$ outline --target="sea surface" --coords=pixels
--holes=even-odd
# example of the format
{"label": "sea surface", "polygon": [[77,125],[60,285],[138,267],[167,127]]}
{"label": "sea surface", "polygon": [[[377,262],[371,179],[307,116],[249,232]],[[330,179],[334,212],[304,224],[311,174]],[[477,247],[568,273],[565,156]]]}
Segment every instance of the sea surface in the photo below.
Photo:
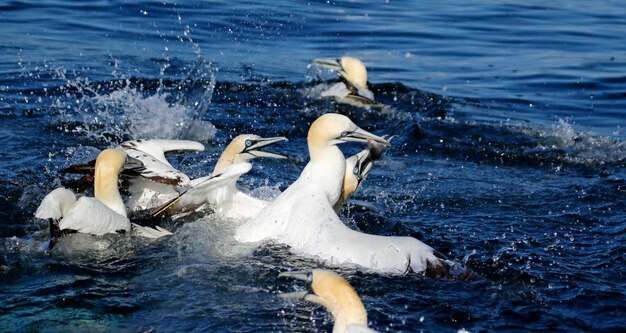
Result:
{"label": "sea surface", "polygon": [[[372,329],[393,332],[455,332],[463,328],[471,332],[624,332],[626,323],[626,1],[296,1],[274,2],[226,1],[43,1],[0,1],[0,269],[0,331],[90,332],[324,332],[332,330],[332,317],[316,305],[279,299],[276,294],[302,288],[302,284],[278,278],[280,271],[317,268],[317,261],[293,255],[283,246],[251,248],[232,239],[232,222],[204,210],[182,218],[157,221],[176,233],[154,243],[124,236],[71,236],[49,252],[47,222],[33,218],[34,212],[44,195],[74,178],[57,172],[61,168],[93,159],[99,150],[138,138],[178,138],[198,140],[207,146],[206,152],[174,155],[171,163],[193,177],[207,176],[229,139],[240,133],[288,137],[290,141],[273,148],[290,156],[289,160],[255,160],[253,170],[240,180],[239,187],[265,199],[274,197],[296,179],[307,161],[306,136],[309,124],[321,114],[339,111],[370,132],[395,136],[383,159],[377,163],[355,197],[369,208],[352,205],[339,214],[352,227],[368,233],[414,236],[484,277],[476,282],[437,279],[417,275],[385,276],[354,268],[328,267],[347,278],[363,299]],[[386,109],[363,109],[319,97],[320,85],[336,79],[334,74],[309,65],[315,57],[359,56],[368,67],[371,89]],[[361,149],[359,144],[341,146],[347,156]]]}

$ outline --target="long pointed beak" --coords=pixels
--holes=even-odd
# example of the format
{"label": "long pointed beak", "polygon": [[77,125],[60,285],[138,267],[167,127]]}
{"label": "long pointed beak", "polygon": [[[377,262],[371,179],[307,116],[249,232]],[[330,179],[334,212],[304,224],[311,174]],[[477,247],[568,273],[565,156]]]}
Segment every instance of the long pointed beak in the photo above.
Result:
{"label": "long pointed beak", "polygon": [[368,143],[372,141],[379,143],[385,146],[390,145],[390,142],[386,139],[368,132],[362,129],[357,127],[356,130],[343,132],[339,139],[343,141],[361,142]]}
{"label": "long pointed beak", "polygon": [[321,67],[336,71],[340,71],[343,69],[338,58],[318,58],[313,60],[313,63]]}
{"label": "long pointed beak", "polygon": [[[278,278],[291,278],[304,281],[308,283],[312,283],[312,276],[310,272],[302,271],[293,271],[291,272],[284,272],[279,274]],[[283,293],[279,294],[278,296],[285,299],[304,299],[311,294],[307,291],[297,291],[299,292]]]}
{"label": "long pointed beak", "polygon": [[250,146],[245,149],[244,152],[249,154],[255,157],[264,157],[271,158],[284,159],[288,157],[277,153],[270,152],[262,150],[264,148],[278,142],[284,141],[288,141],[288,139],[284,137],[273,137],[271,138],[262,138],[257,140]]}
{"label": "long pointed beak", "polygon": [[281,278],[291,278],[300,280],[308,282],[311,282],[311,274],[310,272],[302,271],[293,271],[289,272],[286,272],[280,273],[278,277]]}
{"label": "long pointed beak", "polygon": [[366,149],[356,154],[357,160],[354,171],[358,171],[358,180],[359,184],[368,176],[369,172],[373,166],[374,160],[370,154],[369,149]]}
{"label": "long pointed beak", "polygon": [[300,292],[282,293],[278,295],[280,298],[289,299],[305,299],[306,296],[310,294],[306,291],[302,291]]}

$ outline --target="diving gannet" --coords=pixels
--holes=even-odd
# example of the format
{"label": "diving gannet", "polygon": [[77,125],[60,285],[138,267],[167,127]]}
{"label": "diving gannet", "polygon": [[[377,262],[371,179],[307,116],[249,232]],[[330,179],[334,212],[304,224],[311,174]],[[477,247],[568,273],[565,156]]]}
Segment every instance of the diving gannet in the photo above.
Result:
{"label": "diving gannet", "polygon": [[[76,232],[97,235],[103,235],[109,233],[128,233],[132,226],[127,216],[126,210],[118,189],[118,176],[126,160],[127,154],[121,149],[106,149],[99,154],[95,162],[94,179],[94,197],[82,197],[77,200],[75,194],[71,191],[61,187],[50,192],[42,201],[35,213],[36,218],[50,220],[51,240],[49,246],[50,250],[59,236],[63,234]],[[167,230],[159,227],[155,229],[135,225],[137,234],[143,237],[152,238],[158,238],[170,234]]]}
{"label": "diving gannet", "polygon": [[377,332],[368,327],[367,316],[366,310],[359,296],[349,283],[341,276],[331,271],[319,269],[315,269],[310,272],[286,272],[279,274],[279,277],[285,277],[299,279],[307,282],[308,286],[308,291],[285,293],[279,294],[279,297],[287,299],[301,299],[324,306],[332,315],[334,319],[333,333]]}
{"label": "diving gannet", "polygon": [[374,99],[374,94],[368,88],[367,69],[361,60],[357,58],[348,56],[344,56],[339,58],[322,58],[314,59],[313,63],[318,66],[329,69],[337,73],[342,82],[335,83],[326,90],[322,92],[321,96],[325,97],[329,96],[334,97],[339,101],[358,106],[365,106],[378,104]]}
{"label": "diving gannet", "polygon": [[336,145],[350,141],[364,142],[373,141],[388,145],[388,140],[359,129],[349,118],[338,114],[329,113],[323,115],[312,123],[307,137],[310,159],[299,178],[280,195],[248,222],[238,227],[235,236],[236,240],[244,243],[261,242],[274,242],[289,245],[295,253],[323,260],[332,265],[356,265],[381,273],[401,274],[411,271],[418,273],[433,271],[447,270],[446,262],[429,246],[412,237],[398,237],[371,235],[350,229],[339,219],[332,206],[340,198],[345,170],[345,160],[343,154]]}
{"label": "diving gannet", "polygon": [[287,158],[282,155],[262,150],[264,148],[281,141],[288,141],[285,137],[262,138],[256,135],[244,134],[234,138],[224,151],[215,166],[211,175],[189,181],[189,188],[178,196],[153,211],[150,215],[154,217],[164,214],[170,215],[194,210],[205,204],[209,204],[213,209],[227,217],[238,219],[252,217],[268,204],[264,200],[258,199],[240,191],[236,185],[239,178],[250,170],[252,166],[249,161],[255,158],[265,157],[274,158]]}

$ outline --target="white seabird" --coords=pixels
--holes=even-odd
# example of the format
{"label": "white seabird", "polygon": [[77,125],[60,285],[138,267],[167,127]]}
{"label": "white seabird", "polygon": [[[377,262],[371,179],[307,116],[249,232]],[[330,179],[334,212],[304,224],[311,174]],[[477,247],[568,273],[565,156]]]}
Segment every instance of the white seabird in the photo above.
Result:
{"label": "white seabird", "polygon": [[[120,149],[106,149],[99,154],[95,162],[94,179],[94,197],[82,197],[77,200],[75,194],[71,191],[61,187],[50,192],[42,201],[35,213],[35,218],[50,219],[51,236],[50,249],[54,244],[57,237],[64,233],[74,232],[98,235],[103,235],[109,233],[128,233],[131,229],[131,224],[127,216],[126,210],[118,188],[118,176],[126,160],[126,153]],[[151,228],[137,226],[140,235],[150,238],[157,238],[169,234],[165,229],[155,230]],[[144,232],[149,232],[151,236],[147,234]]]}
{"label": "white seabird", "polygon": [[262,138],[256,135],[244,134],[234,138],[226,148],[215,166],[211,175],[190,181],[188,189],[177,197],[164,204],[152,212],[151,216],[155,217],[164,214],[170,215],[194,210],[205,204],[209,204],[214,210],[227,217],[237,219],[252,217],[267,205],[266,201],[251,196],[239,190],[236,185],[239,178],[250,170],[252,166],[249,161],[255,158],[263,157],[276,158],[287,158],[282,155],[262,150],[263,148],[281,141],[288,141],[285,137]]}
{"label": "white seabird", "polygon": [[280,274],[279,277],[283,277],[294,278],[308,282],[308,291],[285,293],[279,294],[279,297],[287,299],[301,299],[324,306],[332,315],[334,319],[333,333],[338,333],[377,332],[368,327],[367,315],[366,310],[359,296],[349,283],[341,276],[331,271],[319,269],[315,269],[310,272],[285,272]]}
{"label": "white seabird", "polygon": [[366,67],[360,59],[348,56],[344,56],[339,58],[322,58],[314,59],[313,63],[318,66],[329,69],[336,72],[341,80],[322,92],[321,97],[335,97],[338,101],[358,106],[378,105],[379,104],[375,101],[373,92],[368,89],[368,79]]}
{"label": "white seabird", "polygon": [[387,140],[362,130],[346,117],[338,114],[329,113],[321,116],[310,127],[307,140],[309,149],[310,161],[303,170],[299,178],[276,199],[249,221],[238,228],[235,237],[239,241],[244,243],[259,242],[274,242],[289,245],[294,253],[323,260],[332,265],[357,265],[377,272],[399,274],[411,271],[417,272],[447,270],[446,262],[429,246],[412,237],[398,237],[371,235],[353,230],[343,224],[332,207],[340,198],[345,170],[345,160],[343,154],[336,145],[349,141],[366,142],[370,140],[384,144],[389,144]]}

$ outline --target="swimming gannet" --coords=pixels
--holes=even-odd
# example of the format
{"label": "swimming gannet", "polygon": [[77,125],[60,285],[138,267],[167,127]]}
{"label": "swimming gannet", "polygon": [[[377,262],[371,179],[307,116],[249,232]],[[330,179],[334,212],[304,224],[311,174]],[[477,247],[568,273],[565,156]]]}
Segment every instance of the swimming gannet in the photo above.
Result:
{"label": "swimming gannet", "polygon": [[318,66],[329,69],[337,73],[342,82],[335,83],[326,90],[320,95],[324,97],[328,96],[335,97],[338,101],[359,106],[373,105],[377,103],[374,98],[374,94],[368,88],[368,80],[366,67],[360,59],[348,56],[344,56],[339,58],[322,58],[314,59],[313,63]]}
{"label": "swimming gannet", "polygon": [[[128,191],[130,195],[126,203],[128,210],[133,211],[150,208],[160,204],[178,195],[179,189],[189,184],[190,179],[187,175],[173,167],[166,158],[164,154],[176,151],[202,151],[206,148],[199,142],[187,140],[143,139],[124,142],[117,147],[126,151],[128,158],[120,174],[128,181]],[[88,183],[89,174],[93,174],[94,161],[81,165],[73,165],[60,171],[67,173],[87,173],[87,179],[83,178],[83,183]]]}
{"label": "swimming gannet", "polygon": [[323,260],[332,265],[357,265],[378,272],[401,274],[411,270],[417,273],[446,269],[446,262],[429,246],[412,237],[398,237],[371,235],[352,230],[343,223],[334,211],[333,206],[340,198],[345,170],[345,160],[343,154],[336,145],[350,141],[364,142],[373,141],[388,145],[387,140],[358,128],[349,118],[338,114],[328,113],[318,118],[310,127],[307,140],[309,149],[310,160],[297,180],[272,202],[246,223],[238,227],[235,237],[238,241],[245,243],[258,242],[275,242],[289,245],[295,253]]}
{"label": "swimming gannet", "polygon": [[34,216],[41,219],[51,219],[51,247],[60,231],[67,230],[97,235],[103,235],[109,233],[125,233],[130,231],[131,225],[126,215],[126,211],[118,189],[117,181],[120,170],[124,164],[126,157],[124,150],[114,149],[106,149],[99,154],[96,160],[95,169],[94,197],[82,197],[77,200],[73,192],[64,188],[58,188],[49,193],[42,201]]}
{"label": "swimming gannet", "polygon": [[308,291],[285,293],[279,294],[279,297],[287,299],[301,299],[324,306],[332,315],[334,319],[333,333],[370,332],[376,332],[368,327],[367,316],[366,310],[359,296],[349,283],[341,276],[331,271],[319,269],[315,269],[310,272],[285,272],[278,275],[282,277],[294,278],[308,282]]}
{"label": "swimming gannet", "polygon": [[288,139],[284,137],[262,138],[256,135],[244,134],[234,138],[224,151],[215,166],[211,175],[190,181],[189,188],[178,196],[153,211],[150,215],[154,217],[164,214],[175,214],[194,210],[205,204],[209,204],[215,210],[228,217],[237,219],[252,217],[268,204],[264,201],[251,196],[238,190],[236,183],[241,176],[249,171],[252,166],[249,161],[255,158],[265,157],[276,158],[286,158],[285,156],[262,150],[271,145]]}
{"label": "swimming gannet", "polygon": [[[99,154],[96,160],[94,174],[94,197],[82,197],[77,200],[75,194],[71,191],[61,187],[50,192],[42,201],[35,213],[35,217],[50,220],[51,236],[50,248],[52,248],[56,240],[61,234],[75,232],[97,235],[103,235],[109,233],[126,233],[130,231],[131,227],[118,187],[118,176],[126,160],[127,154],[121,149],[106,149]],[[169,234],[164,228],[154,229],[137,225],[138,234],[145,237],[156,238]]]}

